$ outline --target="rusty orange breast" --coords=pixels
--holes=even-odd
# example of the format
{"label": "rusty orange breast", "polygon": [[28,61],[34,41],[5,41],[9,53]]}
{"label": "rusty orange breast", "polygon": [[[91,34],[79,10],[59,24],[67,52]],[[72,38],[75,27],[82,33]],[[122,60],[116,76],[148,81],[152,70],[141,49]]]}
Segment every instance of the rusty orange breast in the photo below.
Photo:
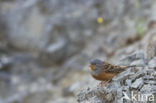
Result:
{"label": "rusty orange breast", "polygon": [[109,73],[101,72],[97,75],[92,75],[94,79],[95,78],[97,80],[103,81],[110,80],[117,74],[113,73]]}

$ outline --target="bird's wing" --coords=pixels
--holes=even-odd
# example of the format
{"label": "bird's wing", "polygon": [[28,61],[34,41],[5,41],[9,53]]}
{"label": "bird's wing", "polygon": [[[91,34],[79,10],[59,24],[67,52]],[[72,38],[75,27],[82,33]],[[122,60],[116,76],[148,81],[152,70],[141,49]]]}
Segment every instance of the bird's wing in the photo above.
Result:
{"label": "bird's wing", "polygon": [[102,71],[108,73],[119,73],[123,71],[124,71],[125,68],[123,68],[119,66],[115,66],[106,62],[103,62],[103,64],[101,70]]}

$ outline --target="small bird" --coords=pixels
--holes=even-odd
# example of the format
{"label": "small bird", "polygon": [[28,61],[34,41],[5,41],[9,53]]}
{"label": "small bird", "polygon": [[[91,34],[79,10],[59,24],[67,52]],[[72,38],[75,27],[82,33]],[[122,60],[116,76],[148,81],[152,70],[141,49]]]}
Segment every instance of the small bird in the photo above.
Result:
{"label": "small bird", "polygon": [[136,67],[136,65],[126,66],[119,66],[113,65],[107,62],[99,60],[100,59],[94,59],[90,61],[90,66],[91,74],[94,79],[102,81],[101,84],[102,84],[106,85],[113,77],[122,72],[127,68],[132,67]]}

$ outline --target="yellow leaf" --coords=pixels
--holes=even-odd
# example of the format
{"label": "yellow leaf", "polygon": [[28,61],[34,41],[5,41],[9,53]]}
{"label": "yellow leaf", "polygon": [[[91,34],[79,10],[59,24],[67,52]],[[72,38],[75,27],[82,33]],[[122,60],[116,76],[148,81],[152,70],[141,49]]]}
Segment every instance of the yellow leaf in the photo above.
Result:
{"label": "yellow leaf", "polygon": [[98,17],[97,20],[97,21],[99,24],[103,23],[103,18],[102,17]]}

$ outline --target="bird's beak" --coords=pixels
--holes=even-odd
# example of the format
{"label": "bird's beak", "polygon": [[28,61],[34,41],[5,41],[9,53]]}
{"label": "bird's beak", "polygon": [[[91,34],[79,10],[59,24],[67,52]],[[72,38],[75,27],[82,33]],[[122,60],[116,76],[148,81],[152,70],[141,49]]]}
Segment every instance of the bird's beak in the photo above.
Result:
{"label": "bird's beak", "polygon": [[90,68],[91,70],[95,70],[95,66],[91,64],[90,63]]}

